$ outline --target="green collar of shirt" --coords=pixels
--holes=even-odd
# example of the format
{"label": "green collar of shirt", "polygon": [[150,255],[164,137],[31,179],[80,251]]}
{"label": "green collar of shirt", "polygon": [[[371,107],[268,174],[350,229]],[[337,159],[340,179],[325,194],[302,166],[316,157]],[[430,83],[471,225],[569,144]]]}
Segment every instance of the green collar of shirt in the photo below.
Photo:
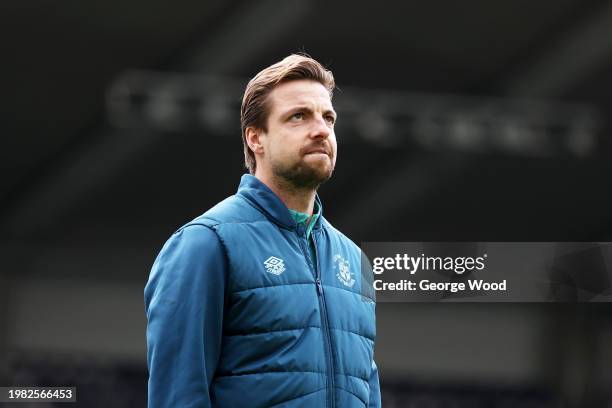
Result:
{"label": "green collar of shirt", "polygon": [[313,215],[311,216],[308,214],[289,209],[289,211],[295,221],[299,225],[306,225],[306,238],[309,239],[311,233],[317,220],[320,215],[320,208],[317,202],[315,200]]}

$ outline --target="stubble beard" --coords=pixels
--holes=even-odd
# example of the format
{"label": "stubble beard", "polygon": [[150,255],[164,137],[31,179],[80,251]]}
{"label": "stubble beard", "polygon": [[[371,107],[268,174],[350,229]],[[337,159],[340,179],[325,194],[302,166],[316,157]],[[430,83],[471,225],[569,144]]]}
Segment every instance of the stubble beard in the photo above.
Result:
{"label": "stubble beard", "polygon": [[296,190],[315,190],[323,183],[331,178],[334,169],[333,166],[327,167],[325,169],[317,167],[313,165],[309,165],[303,160],[300,161],[292,165],[288,165],[278,162],[272,163],[272,170],[277,179],[290,188]]}

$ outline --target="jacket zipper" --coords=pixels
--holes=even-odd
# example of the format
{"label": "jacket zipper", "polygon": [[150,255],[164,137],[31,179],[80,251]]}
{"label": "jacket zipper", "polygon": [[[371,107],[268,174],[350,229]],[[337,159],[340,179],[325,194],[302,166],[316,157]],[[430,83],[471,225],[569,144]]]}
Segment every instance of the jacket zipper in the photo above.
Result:
{"label": "jacket zipper", "polygon": [[330,407],[335,407],[334,382],[334,367],[330,332],[327,312],[324,292],[321,282],[320,272],[318,267],[319,261],[318,252],[314,235],[314,231],[312,231],[311,236],[314,248],[315,258],[317,258],[312,261],[308,247],[304,248],[302,240],[300,238],[300,245],[308,260],[311,259],[309,266],[314,269],[314,273],[317,293],[319,302],[321,316],[321,321],[323,326],[324,352],[326,356],[327,364],[327,392],[329,404],[327,405]]}
{"label": "jacket zipper", "polygon": [[316,241],[314,237],[314,231],[311,231],[311,237],[314,248],[315,256],[314,265],[315,263],[316,282],[318,290],[320,305],[321,307],[322,321],[324,328],[324,339],[326,348],[326,352],[328,360],[328,394],[330,398],[330,407],[335,407],[334,383],[335,381],[334,375],[335,371],[334,368],[332,344],[327,311],[326,307],[325,296],[321,282],[320,271],[318,266],[319,264],[319,259]]}

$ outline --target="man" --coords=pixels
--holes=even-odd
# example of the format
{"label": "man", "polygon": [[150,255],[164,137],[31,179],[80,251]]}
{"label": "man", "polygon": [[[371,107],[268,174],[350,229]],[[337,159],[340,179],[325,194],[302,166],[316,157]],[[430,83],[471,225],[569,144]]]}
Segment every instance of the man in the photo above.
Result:
{"label": "man", "polygon": [[360,249],[323,218],[321,202],[315,192],[320,184],[330,178],[336,162],[337,146],[334,131],[336,115],[331,102],[334,76],[313,59],[299,55],[292,55],[258,73],[247,85],[242,104],[241,117],[246,166],[251,174],[242,177],[237,193],[179,229],[166,243],[155,261],[145,291],[149,379],[149,407],[380,407],[378,371],[373,359],[375,332],[374,302],[363,294],[366,283],[360,280]]}

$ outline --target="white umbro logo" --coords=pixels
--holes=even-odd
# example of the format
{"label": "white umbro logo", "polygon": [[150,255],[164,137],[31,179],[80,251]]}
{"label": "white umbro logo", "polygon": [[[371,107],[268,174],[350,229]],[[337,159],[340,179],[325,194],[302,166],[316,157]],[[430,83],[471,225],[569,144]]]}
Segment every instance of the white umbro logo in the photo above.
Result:
{"label": "white umbro logo", "polygon": [[283,273],[286,269],[283,260],[279,258],[272,256],[267,259],[267,260],[263,262],[265,267],[266,267],[266,271],[275,275],[279,275]]}

